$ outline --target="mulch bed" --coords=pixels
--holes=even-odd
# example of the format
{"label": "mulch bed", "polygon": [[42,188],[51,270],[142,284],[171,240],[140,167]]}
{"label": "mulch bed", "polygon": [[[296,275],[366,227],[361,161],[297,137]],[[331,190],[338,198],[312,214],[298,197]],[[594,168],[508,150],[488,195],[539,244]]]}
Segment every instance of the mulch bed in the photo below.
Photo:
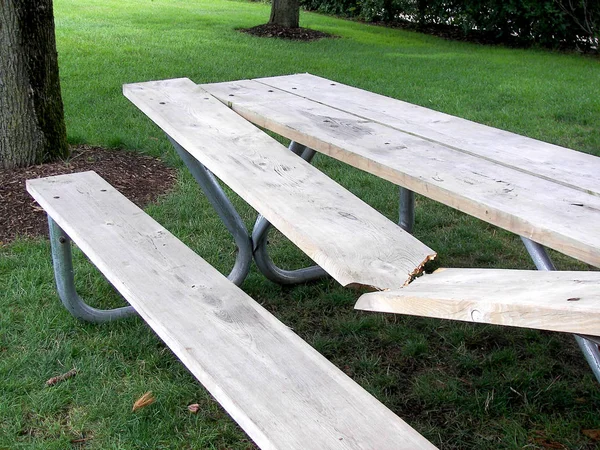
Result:
{"label": "mulch bed", "polygon": [[260,37],[271,37],[291,40],[306,41],[313,41],[325,38],[332,38],[336,36],[323,32],[306,28],[298,27],[300,28],[288,28],[277,25],[269,24],[264,24],[255,27],[244,29],[240,29],[239,31]]}
{"label": "mulch bed", "polygon": [[17,236],[35,237],[40,236],[47,236],[47,221],[45,213],[26,191],[25,180],[62,174],[92,170],[96,172],[137,205],[143,207],[152,202],[173,187],[176,180],[176,170],[167,166],[161,160],[134,152],[119,150],[110,150],[98,147],[84,146],[72,147],[72,155],[68,160],[16,169],[0,169],[0,246],[12,241]]}

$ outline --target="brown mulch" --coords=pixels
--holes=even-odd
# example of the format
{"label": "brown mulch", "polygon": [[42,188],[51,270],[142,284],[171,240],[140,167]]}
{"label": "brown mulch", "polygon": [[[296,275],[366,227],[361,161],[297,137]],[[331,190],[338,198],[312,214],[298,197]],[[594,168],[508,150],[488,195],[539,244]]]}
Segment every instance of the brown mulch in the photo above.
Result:
{"label": "brown mulch", "polygon": [[312,41],[327,38],[332,38],[336,36],[323,32],[306,28],[298,27],[300,28],[288,28],[277,25],[269,24],[264,24],[255,27],[244,29],[240,29],[239,31],[260,37],[271,37],[291,40],[306,41]]}
{"label": "brown mulch", "polygon": [[167,166],[159,159],[133,152],[118,150],[110,150],[98,147],[84,146],[72,147],[72,155],[68,160],[16,169],[0,169],[0,246],[9,242],[17,236],[47,236],[47,220],[44,212],[26,191],[25,180],[62,174],[92,170],[96,172],[128,198],[140,207],[144,207],[172,188],[176,179],[176,170]]}

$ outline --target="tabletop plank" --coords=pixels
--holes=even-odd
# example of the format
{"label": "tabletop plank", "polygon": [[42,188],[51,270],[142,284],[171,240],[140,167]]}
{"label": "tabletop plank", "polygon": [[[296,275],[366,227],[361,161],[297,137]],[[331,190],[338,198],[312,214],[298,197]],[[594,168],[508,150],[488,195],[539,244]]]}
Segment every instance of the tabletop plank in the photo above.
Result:
{"label": "tabletop plank", "polygon": [[264,449],[333,449],[342,450],[387,449],[434,449],[434,446],[256,302],[94,172],[85,172],[27,181],[27,189],[47,212],[101,271],[194,375],[259,446]]}
{"label": "tabletop plank", "polygon": [[124,94],[153,121],[255,209],[342,285],[362,285],[378,289],[400,287],[411,279],[429,259],[433,259],[435,252],[328,177],[224,105],[188,79],[179,79],[124,85]]}
{"label": "tabletop plank", "polygon": [[440,269],[430,275],[424,275],[400,290],[365,294],[361,296],[355,307],[361,310],[405,314],[446,319],[586,334],[594,336],[600,336],[600,272],[580,272],[479,269]]}
{"label": "tabletop plank", "polygon": [[479,158],[383,125],[265,85],[254,80],[202,85],[205,89],[245,118],[259,125],[314,149],[459,210],[593,265],[600,267],[600,198],[592,195]]}
{"label": "tabletop plank", "polygon": [[271,87],[280,89],[389,126],[482,158],[596,195],[600,197],[600,158],[580,152],[481,124],[329,80],[309,74],[294,75],[255,79]]}

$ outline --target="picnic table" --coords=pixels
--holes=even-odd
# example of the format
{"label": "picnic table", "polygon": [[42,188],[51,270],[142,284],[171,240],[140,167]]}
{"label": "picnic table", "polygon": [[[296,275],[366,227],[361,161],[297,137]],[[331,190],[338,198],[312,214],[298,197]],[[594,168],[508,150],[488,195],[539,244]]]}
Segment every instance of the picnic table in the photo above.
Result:
{"label": "picnic table", "polygon": [[[538,270],[556,270],[543,245],[596,267],[600,267],[600,158],[587,154],[487,126],[309,74],[292,75],[200,85],[207,91],[249,121],[298,143],[401,186],[399,225],[410,231],[414,225],[414,192],[420,194],[519,235]],[[356,303],[359,309],[421,315],[462,320],[482,321],[481,307],[473,309],[466,306],[482,296],[482,284],[488,292],[487,297],[498,299],[487,306],[489,322],[508,325],[527,326],[526,316],[546,321],[539,302],[528,302],[532,289],[541,289],[528,273],[459,271],[453,281],[454,290],[450,290],[448,282],[437,282],[450,273],[424,277],[401,291],[367,294]],[[600,382],[600,355],[597,337],[575,337],[596,376]],[[548,293],[544,303],[563,289],[574,294],[567,298],[581,298],[554,275],[557,285],[545,285]],[[547,322],[565,320],[564,316],[554,313]],[[505,295],[490,294],[495,288]],[[515,301],[514,292],[520,292],[520,298]],[[557,329],[546,323],[542,328]],[[500,310],[505,314],[492,318]],[[591,329],[598,330],[598,324],[593,324]],[[517,315],[511,319],[507,311]]]}
{"label": "picnic table", "polygon": [[[267,448],[430,449],[434,446],[318,353],[240,289],[252,262],[273,282],[293,284],[330,276],[344,286],[367,288],[355,306],[359,309],[573,332],[587,360],[600,382],[600,271],[556,272],[544,245],[600,268],[600,158],[492,128],[307,74],[287,76],[198,85],[186,78],[124,85],[124,95],[164,131],[233,236],[238,248],[235,264],[227,279],[92,171],[28,181],[28,190],[48,213],[56,282],[61,300],[75,317],[94,322],[108,321],[137,313],[147,322],[259,446]],[[437,256],[434,250],[412,236],[415,192],[520,235],[539,271],[484,269],[443,269],[420,277],[425,264]],[[317,151],[400,185],[400,227],[309,164]],[[73,240],[132,306],[107,311],[94,309],[76,294],[70,247]],[[268,254],[267,233],[274,225],[318,265],[297,270],[278,268]],[[251,234],[216,179],[224,182],[259,213]],[[289,151],[253,124],[291,139]]]}

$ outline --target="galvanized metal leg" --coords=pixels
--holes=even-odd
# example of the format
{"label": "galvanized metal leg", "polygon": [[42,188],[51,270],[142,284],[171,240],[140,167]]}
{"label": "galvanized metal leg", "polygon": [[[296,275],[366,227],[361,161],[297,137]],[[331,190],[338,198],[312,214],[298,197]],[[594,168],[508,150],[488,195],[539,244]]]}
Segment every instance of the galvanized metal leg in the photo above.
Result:
{"label": "galvanized metal leg", "polygon": [[109,310],[102,310],[94,308],[85,303],[79,296],[76,291],[74,281],[74,275],[72,263],[71,240],[67,234],[62,230],[50,216],[48,216],[50,240],[55,278],[58,294],[63,304],[70,313],[75,317],[81,320],[96,323],[107,322],[137,314],[131,306],[117,308]]}
{"label": "galvanized metal leg", "polygon": [[415,218],[414,210],[415,208],[415,197],[414,192],[400,186],[399,191],[399,220],[398,225],[406,231],[412,234],[414,228]]}
{"label": "galvanized metal leg", "polygon": [[[585,338],[579,335],[574,335],[575,338],[578,344],[593,372],[598,382],[600,382],[600,350],[596,336],[590,339]],[[556,270],[555,267],[545,249],[543,246],[526,238],[520,237],[538,270]]]}
{"label": "galvanized metal leg", "polygon": [[[269,280],[281,284],[288,285],[311,281],[325,277],[327,274],[321,267],[317,266],[294,270],[285,270],[276,266],[268,254],[267,247],[267,239],[271,224],[263,216],[259,215],[254,226],[252,234],[252,240],[254,247],[254,258],[258,268]],[[289,147],[290,150],[301,157],[309,163],[317,152],[311,149],[292,141]]]}
{"label": "galvanized metal leg", "polygon": [[238,250],[234,266],[227,278],[238,286],[242,284],[249,272],[253,254],[252,243],[245,225],[241,218],[211,172],[175,141],[169,137],[169,139],[177,152],[196,180],[221,219],[234,238],[237,246]]}

